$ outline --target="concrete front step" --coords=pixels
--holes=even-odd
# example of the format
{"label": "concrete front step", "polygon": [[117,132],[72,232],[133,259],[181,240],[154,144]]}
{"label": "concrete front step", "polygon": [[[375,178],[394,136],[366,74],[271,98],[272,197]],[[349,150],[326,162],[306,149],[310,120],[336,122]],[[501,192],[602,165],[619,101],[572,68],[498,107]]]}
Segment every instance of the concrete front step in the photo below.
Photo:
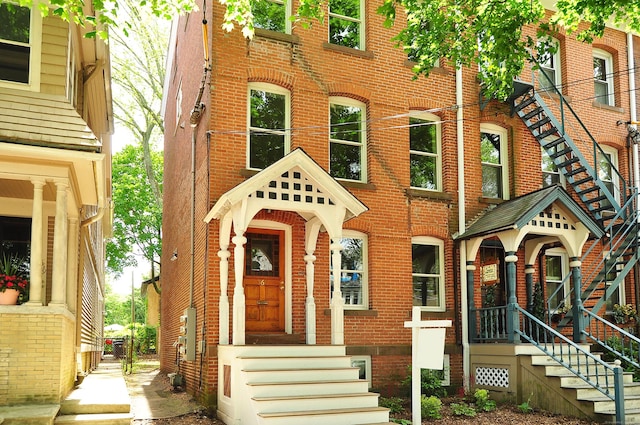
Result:
{"label": "concrete front step", "polygon": [[67,415],[62,415],[55,418],[54,425],[75,425],[79,424],[88,425],[130,425],[133,419],[133,415],[130,413],[110,413],[108,414],[89,414]]}
{"label": "concrete front step", "polygon": [[[569,372],[569,373],[563,376],[555,376],[556,377],[560,378],[561,386],[564,387],[570,387],[574,385],[578,385],[584,382],[582,378],[578,377],[574,374]],[[593,375],[589,375],[591,380],[594,382],[598,382],[602,387],[609,387],[613,388],[614,382],[614,378],[612,374],[609,374],[606,380],[604,374],[598,375],[597,378],[595,374]],[[633,383],[633,375],[625,373],[622,379],[624,384]],[[555,375],[546,375],[549,376],[553,376]]]}
{"label": "concrete front step", "polygon": [[359,368],[355,367],[346,367],[344,368],[323,368],[301,369],[284,369],[252,370],[242,370],[246,377],[246,382],[250,383],[271,382],[288,382],[319,381],[359,379]]}
{"label": "concrete front step", "polygon": [[332,368],[347,368],[351,367],[351,361],[349,357],[343,355],[341,356],[329,356],[307,357],[239,357],[243,370],[254,370],[258,369],[267,370],[287,369]]}
{"label": "concrete front step", "polygon": [[334,394],[306,396],[272,397],[255,397],[251,398],[256,402],[257,411],[263,413],[269,413],[287,411],[300,411],[311,410],[334,409],[377,407],[378,403],[379,394],[368,392],[366,393]]}
{"label": "concrete front step", "polygon": [[59,413],[62,415],[108,413],[130,413],[130,402],[129,400],[117,402],[106,400],[102,402],[95,400],[88,402],[81,400],[68,399],[62,402]]}
{"label": "concrete front step", "polygon": [[293,382],[272,382],[248,383],[247,385],[250,389],[251,393],[254,397],[279,396],[312,395],[319,395],[356,392],[359,393],[368,392],[368,382],[360,379],[352,379],[350,380],[316,381]]}
{"label": "concrete front step", "polygon": [[[582,383],[563,386],[563,388],[576,389],[576,399],[580,400],[593,397],[599,397],[603,394],[601,392],[585,382],[580,382]],[[625,397],[630,396],[640,395],[640,383],[636,382],[626,383],[624,386],[624,393]],[[613,385],[612,383],[608,388],[614,393]]]}
{"label": "concrete front step", "polygon": [[[607,397],[603,395],[602,397],[597,397],[581,399],[579,400],[593,402],[594,408],[595,413],[602,413],[615,412],[615,402]],[[625,411],[629,411],[633,409],[640,411],[640,395],[624,395],[624,405]]]}
{"label": "concrete front step", "polygon": [[60,405],[56,404],[50,405],[32,405],[6,406],[0,407],[0,424],[5,425],[50,425],[59,411]]}
{"label": "concrete front step", "polygon": [[265,425],[289,425],[312,424],[351,425],[355,425],[371,423],[384,423],[388,422],[388,409],[379,407],[373,408],[336,409],[318,410],[312,410],[297,412],[259,413],[258,416],[261,417]]}

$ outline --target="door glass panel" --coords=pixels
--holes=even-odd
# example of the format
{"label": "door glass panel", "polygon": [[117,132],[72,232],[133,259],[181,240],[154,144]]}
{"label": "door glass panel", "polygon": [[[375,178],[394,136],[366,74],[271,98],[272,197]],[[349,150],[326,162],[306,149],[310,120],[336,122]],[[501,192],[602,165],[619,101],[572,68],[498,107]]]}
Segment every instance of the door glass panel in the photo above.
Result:
{"label": "door glass panel", "polygon": [[279,236],[266,234],[265,235],[253,234],[247,233],[247,239],[245,261],[245,276],[279,276],[279,259],[280,253],[279,240]]}

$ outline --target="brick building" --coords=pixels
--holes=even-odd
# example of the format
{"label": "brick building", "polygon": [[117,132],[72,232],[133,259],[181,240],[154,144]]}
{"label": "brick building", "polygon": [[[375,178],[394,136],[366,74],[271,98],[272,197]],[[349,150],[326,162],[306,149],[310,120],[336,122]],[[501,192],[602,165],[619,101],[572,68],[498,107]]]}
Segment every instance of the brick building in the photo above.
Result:
{"label": "brick building", "polygon": [[[217,408],[225,422],[253,423],[263,400],[250,380],[269,381],[274,376],[252,377],[262,369],[246,359],[276,355],[277,346],[284,346],[288,357],[306,357],[305,366],[321,364],[318,348],[341,349],[368,387],[388,395],[396,391],[411,361],[411,331],[403,326],[414,306],[421,306],[422,319],[451,319],[455,325],[446,332],[444,383],[452,390],[478,385],[520,400],[530,379],[542,382],[522,355],[561,334],[577,342],[595,343],[595,330],[608,326],[587,314],[610,318],[614,304],[637,304],[634,243],[628,235],[635,232],[637,154],[625,122],[635,121],[634,58],[640,40],[616,28],[606,28],[605,36],[588,46],[563,33],[557,36],[558,52],[533,73],[529,64],[507,103],[482,97],[474,69],[457,70],[442,60],[427,78],[413,79],[412,62],[390,40],[396,30],[384,29],[376,4],[354,0],[349,11],[327,12],[327,20],[308,29],[291,28],[289,6],[269,1],[270,11],[254,11],[258,28],[252,41],[221,29],[223,9],[217,2],[204,11],[209,30],[203,53],[201,13],[174,22],[165,92],[165,156],[161,362],[164,371],[184,374],[187,389]],[[586,408],[553,406],[553,395],[562,390],[546,385],[533,399],[553,410],[589,416]],[[356,410],[332,400],[326,405]],[[255,402],[244,401],[240,394],[252,394]]]}

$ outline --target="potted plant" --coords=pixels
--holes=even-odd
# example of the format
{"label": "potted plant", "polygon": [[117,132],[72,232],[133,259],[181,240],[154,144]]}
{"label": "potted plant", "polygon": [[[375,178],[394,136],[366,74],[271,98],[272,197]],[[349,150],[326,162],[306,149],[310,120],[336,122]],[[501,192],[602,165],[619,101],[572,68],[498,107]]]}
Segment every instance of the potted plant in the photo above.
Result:
{"label": "potted plant", "polygon": [[25,259],[13,254],[7,256],[5,253],[0,260],[0,304],[7,305],[12,305],[17,304],[19,297],[27,292],[28,286],[28,281],[24,267]]}
{"label": "potted plant", "polygon": [[618,304],[614,304],[613,309],[613,318],[616,324],[624,324],[636,319],[637,317],[637,312],[632,304],[624,304],[622,305]]}

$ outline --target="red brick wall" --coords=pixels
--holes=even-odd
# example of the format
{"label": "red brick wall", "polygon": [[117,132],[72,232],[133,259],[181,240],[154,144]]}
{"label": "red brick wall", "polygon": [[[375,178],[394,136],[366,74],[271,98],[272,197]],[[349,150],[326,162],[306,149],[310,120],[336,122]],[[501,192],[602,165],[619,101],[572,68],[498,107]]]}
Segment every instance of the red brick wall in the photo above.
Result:
{"label": "red brick wall", "polygon": [[[291,149],[301,147],[322,167],[328,170],[328,112],[330,96],[348,96],[367,104],[367,184],[343,184],[370,210],[345,224],[345,228],[368,234],[369,300],[370,315],[345,314],[345,339],[349,351],[372,354],[374,388],[388,387],[391,381],[404,378],[410,359],[410,331],[402,326],[410,317],[412,305],[411,246],[412,236],[432,236],[445,241],[446,312],[424,314],[428,319],[454,319],[455,326],[447,331],[447,352],[451,354],[453,388],[462,384],[459,256],[452,237],[458,229],[458,160],[455,100],[455,69],[445,64],[428,78],[415,79],[402,51],[393,47],[391,39],[398,29],[383,29],[382,18],[374,12],[378,4],[368,2],[366,16],[366,52],[322,47],[327,37],[327,26],[316,22],[309,30],[294,29],[295,41],[282,41],[258,35],[248,43],[237,30],[227,34],[220,29],[223,9],[215,2],[210,20],[212,70],[202,100],[208,105],[196,135],[196,226],[194,304],[198,312],[198,341],[203,333],[208,351],[195,362],[183,363],[180,370],[187,375],[188,388],[204,397],[215,394],[217,367],[215,346],[218,342],[219,257],[218,221],[203,225],[204,215],[221,195],[245,180],[247,108],[248,82],[269,82],[291,91]],[[170,69],[171,79],[166,112],[162,293],[162,369],[175,372],[175,351],[171,345],[177,337],[179,316],[189,303],[190,198],[191,136],[188,119],[202,75],[201,13],[179,19],[175,69]],[[508,129],[511,198],[541,188],[540,146],[518,118],[511,117],[508,105],[493,101],[481,110],[474,69],[463,69],[465,210],[467,223],[491,205],[481,198],[480,123],[493,123]],[[591,46],[579,43],[568,35],[559,35],[562,45],[562,79],[569,84],[563,89],[581,118],[600,142],[618,148],[622,176],[629,176],[624,128],[615,126],[615,121],[628,118],[628,84],[625,34],[608,29],[604,38],[593,45],[613,53],[616,72],[616,108],[594,107]],[[420,196],[407,191],[410,185],[408,116],[388,119],[396,115],[427,108],[442,119],[443,196]],[[294,213],[262,212],[256,217],[290,224],[293,231],[293,333],[304,333],[305,272],[303,259],[304,221]],[[324,232],[318,240],[315,293],[318,319],[317,340],[321,344],[330,342],[329,295],[325,276],[329,275],[329,240]],[[174,122],[176,89],[182,81],[184,128]],[[518,299],[525,305],[524,261],[518,263]],[[168,261],[174,249],[178,249],[178,261]],[[228,294],[232,296],[234,283],[231,271]],[[589,153],[589,143],[575,141]],[[530,71],[525,71],[522,79],[530,80]]]}

